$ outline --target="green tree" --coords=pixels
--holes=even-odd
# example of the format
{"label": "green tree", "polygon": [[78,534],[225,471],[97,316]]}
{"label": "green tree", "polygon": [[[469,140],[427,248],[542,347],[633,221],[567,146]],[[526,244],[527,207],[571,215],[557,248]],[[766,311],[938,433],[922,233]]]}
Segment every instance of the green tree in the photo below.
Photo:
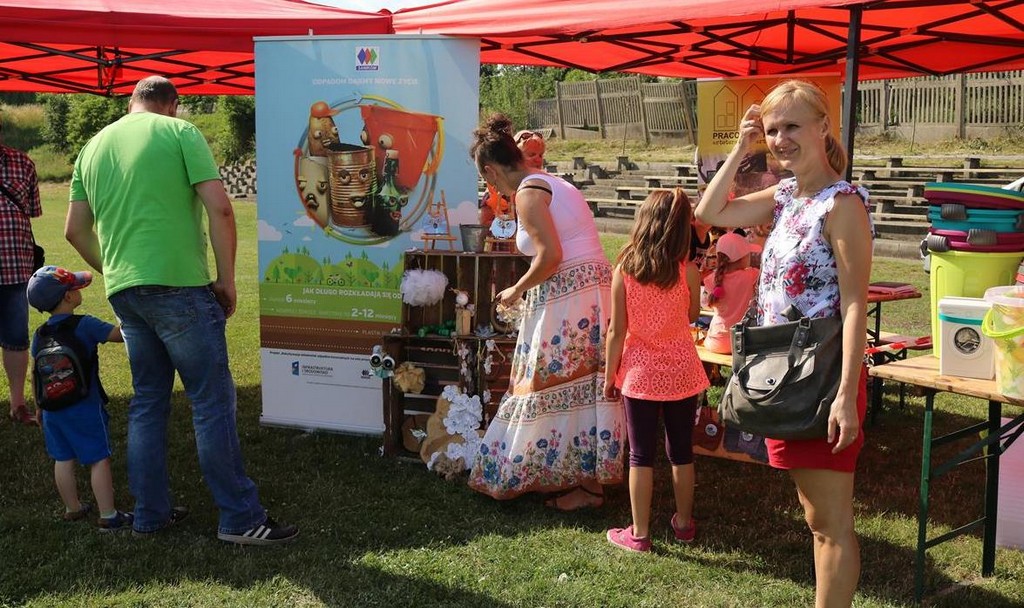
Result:
{"label": "green tree", "polygon": [[255,102],[253,96],[220,96],[217,101],[215,113],[223,117],[227,125],[227,136],[214,141],[215,153],[226,162],[237,162],[254,156],[255,146]]}
{"label": "green tree", "polygon": [[563,80],[568,70],[564,68],[499,65],[482,65],[480,71],[480,108],[483,116],[496,112],[502,112],[510,118],[517,129],[528,127],[528,109],[530,100],[554,97],[556,83]]}
{"label": "green tree", "polygon": [[209,95],[181,95],[179,104],[191,114],[210,114],[215,111],[217,104],[217,97]]}
{"label": "green tree", "polygon": [[76,154],[99,130],[122,117],[126,113],[128,98],[124,97],[109,98],[90,94],[77,94],[70,96],[67,123],[67,138],[68,148],[71,153]]}
{"label": "green tree", "polygon": [[69,95],[63,94],[47,94],[41,96],[44,108],[44,120],[42,130],[42,136],[46,142],[59,151],[66,153],[71,152],[68,140],[68,117],[70,105]]}

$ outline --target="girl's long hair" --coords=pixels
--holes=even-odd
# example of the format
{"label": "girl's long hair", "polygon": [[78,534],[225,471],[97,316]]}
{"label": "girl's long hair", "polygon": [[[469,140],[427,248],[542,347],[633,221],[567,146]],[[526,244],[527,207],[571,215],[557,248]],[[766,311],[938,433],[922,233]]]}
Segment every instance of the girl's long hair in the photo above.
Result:
{"label": "girl's long hair", "polygon": [[690,202],[685,192],[677,188],[673,190],[656,190],[650,193],[637,212],[635,222],[629,241],[620,253],[617,260],[623,272],[631,276],[640,284],[653,284],[663,289],[673,288],[680,279],[680,264],[687,260],[690,246],[692,214]]}
{"label": "girl's long hair", "polygon": [[713,281],[714,287],[708,295],[708,302],[711,306],[720,300],[723,290],[722,286],[725,274],[727,274],[726,269],[731,260],[724,253],[717,253],[716,262],[716,267],[713,273]]}
{"label": "girl's long hair", "polygon": [[[776,85],[766,96],[761,104],[761,110],[762,116],[769,113],[774,109],[788,103],[800,103],[811,109],[821,120],[828,120],[828,102],[824,91],[818,86],[810,82],[802,80],[789,80]],[[833,135],[830,128],[826,136],[826,154],[829,164],[833,171],[841,176],[845,174],[848,161],[848,154],[844,147]]]}

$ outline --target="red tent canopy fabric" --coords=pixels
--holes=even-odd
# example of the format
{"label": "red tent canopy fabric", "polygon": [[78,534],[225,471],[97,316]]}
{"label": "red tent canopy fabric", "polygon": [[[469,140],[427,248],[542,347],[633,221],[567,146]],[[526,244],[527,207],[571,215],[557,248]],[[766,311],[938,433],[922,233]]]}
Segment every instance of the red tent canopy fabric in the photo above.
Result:
{"label": "red tent canopy fabric", "polygon": [[567,66],[593,71],[625,71],[673,77],[710,77],[843,71],[846,57],[851,5],[859,5],[862,10],[859,78],[864,79],[1024,68],[1024,0],[853,0],[826,2],[811,0],[646,0],[636,3],[609,0],[452,0],[442,3],[399,11],[393,16],[396,33],[447,34],[482,38],[482,61],[490,63]]}
{"label": "red tent canopy fabric", "polygon": [[383,34],[391,33],[391,15],[356,12],[290,0],[63,0],[0,0],[0,91],[92,92],[103,94],[129,93],[139,78],[155,73],[170,77],[184,94],[252,93],[254,85],[252,40],[254,36]]}

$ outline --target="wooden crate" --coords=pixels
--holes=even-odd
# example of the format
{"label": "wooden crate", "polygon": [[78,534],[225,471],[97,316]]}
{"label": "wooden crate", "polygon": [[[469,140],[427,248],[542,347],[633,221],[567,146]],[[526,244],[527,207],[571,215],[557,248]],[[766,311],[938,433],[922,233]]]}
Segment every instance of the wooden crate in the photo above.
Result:
{"label": "wooden crate", "polygon": [[[426,419],[435,409],[437,400],[446,385],[454,385],[472,394],[482,395],[485,389],[491,392],[491,400],[484,404],[484,429],[494,416],[501,398],[508,389],[512,355],[515,345],[515,338],[507,337],[492,338],[501,354],[494,353],[490,375],[484,372],[487,338],[472,336],[449,337],[433,336],[422,337],[404,334],[384,335],[384,350],[394,358],[397,364],[408,361],[425,370],[425,388],[420,394],[404,393],[390,380],[383,381],[384,451],[386,455],[418,458],[418,442],[413,435],[414,430],[425,430]],[[460,361],[455,351],[456,343],[465,344],[471,352],[469,366],[471,379],[467,380],[460,373]]]}
{"label": "wooden crate", "polygon": [[455,318],[455,306],[453,288],[466,291],[477,312],[473,320],[474,327],[486,322],[493,322],[493,303],[494,295],[515,283],[529,268],[529,258],[520,254],[493,252],[482,253],[426,251],[416,250],[405,253],[405,269],[438,270],[447,276],[449,289],[441,303],[431,306],[411,306],[403,303],[402,316],[402,327],[407,334],[414,334],[423,326],[439,325]]}
{"label": "wooden crate", "polygon": [[[435,411],[437,399],[446,385],[455,385],[471,394],[483,395],[484,390],[489,390],[491,398],[484,406],[484,428],[491,421],[502,397],[508,388],[515,337],[503,336],[492,337],[499,352],[494,354],[491,374],[484,371],[487,338],[474,335],[455,336],[417,335],[419,329],[426,326],[437,326],[455,318],[454,288],[466,291],[478,311],[473,320],[473,327],[492,322],[494,295],[514,283],[528,268],[530,258],[517,254],[491,252],[481,253],[413,250],[405,254],[405,268],[437,270],[445,274],[449,281],[449,290],[441,302],[433,306],[417,307],[402,304],[402,333],[383,335],[384,350],[394,358],[397,364],[408,361],[425,370],[426,384],[421,394],[403,393],[389,381],[383,381],[384,451],[386,455],[419,458],[418,442],[413,435],[414,430],[424,430],[428,416]],[[471,352],[470,375],[468,379],[461,376],[459,358],[455,351],[457,343],[465,344]]]}

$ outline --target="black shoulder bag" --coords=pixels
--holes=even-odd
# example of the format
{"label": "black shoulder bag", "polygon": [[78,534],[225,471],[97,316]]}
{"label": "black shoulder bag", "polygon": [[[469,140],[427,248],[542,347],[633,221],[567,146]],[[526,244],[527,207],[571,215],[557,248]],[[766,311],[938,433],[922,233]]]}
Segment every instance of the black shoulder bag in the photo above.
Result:
{"label": "black shoulder bag", "polygon": [[[34,233],[32,237],[33,253],[33,272],[45,265],[45,252],[43,248],[34,241]],[[0,191],[9,202],[18,209],[21,210],[10,190],[0,181]]]}
{"label": "black shoulder bag", "polygon": [[801,315],[796,321],[766,326],[755,326],[753,313],[749,312],[742,321],[731,328],[733,371],[719,407],[720,418],[727,428],[733,428],[775,439],[800,439],[825,438],[832,403],[837,395],[842,369],[842,317],[810,318]]}

